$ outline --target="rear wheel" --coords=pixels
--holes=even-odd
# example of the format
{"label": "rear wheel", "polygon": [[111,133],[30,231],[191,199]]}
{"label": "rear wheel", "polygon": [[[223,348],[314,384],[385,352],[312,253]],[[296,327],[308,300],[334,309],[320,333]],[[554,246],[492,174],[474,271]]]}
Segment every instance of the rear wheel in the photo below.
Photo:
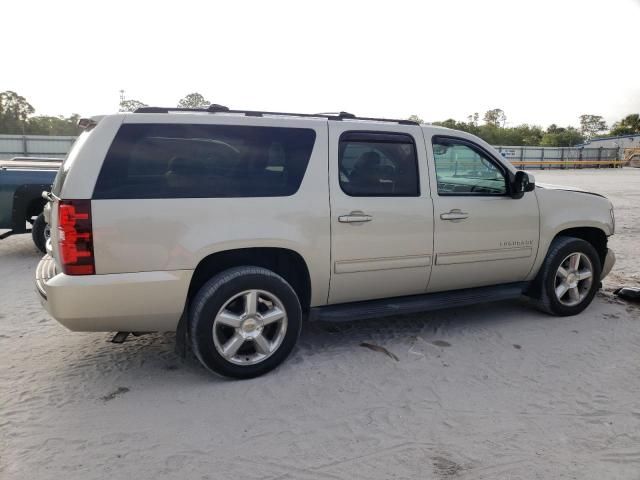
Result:
{"label": "rear wheel", "polygon": [[250,378],[264,374],[279,365],[289,354],[297,341],[301,328],[302,313],[300,303],[294,290],[283,278],[271,271],[260,267],[238,267],[221,272],[204,285],[194,298],[190,312],[190,330],[192,347],[197,357],[206,368],[220,375],[237,378]]}
{"label": "rear wheel", "polygon": [[41,252],[46,253],[46,243],[50,236],[50,228],[45,219],[43,212],[39,215],[38,215],[32,226],[32,238],[35,245]]}
{"label": "rear wheel", "polygon": [[539,303],[540,308],[548,313],[563,316],[575,315],[581,312],[590,304],[600,285],[601,266],[599,257],[593,246],[584,240],[571,237],[559,237],[552,243],[538,278],[540,294]]}

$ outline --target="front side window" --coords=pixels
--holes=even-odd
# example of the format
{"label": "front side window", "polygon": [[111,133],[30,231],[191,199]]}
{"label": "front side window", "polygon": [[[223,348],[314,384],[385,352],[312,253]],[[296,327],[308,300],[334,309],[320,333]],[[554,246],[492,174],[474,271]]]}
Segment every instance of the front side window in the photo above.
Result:
{"label": "front side window", "polygon": [[418,170],[415,145],[412,138],[407,134],[360,132],[347,132],[341,135],[339,146],[339,179],[342,190],[349,196],[419,196],[419,189]]}
{"label": "front side window", "polygon": [[472,145],[465,141],[448,138],[435,137],[432,142],[439,195],[507,195],[507,182],[504,170],[500,166],[478,147]]}
{"label": "front side window", "polygon": [[121,126],[107,154],[96,183],[93,198],[102,199],[264,197],[293,195],[300,187],[315,141],[315,131],[310,129],[227,125],[174,124],[126,124]]}

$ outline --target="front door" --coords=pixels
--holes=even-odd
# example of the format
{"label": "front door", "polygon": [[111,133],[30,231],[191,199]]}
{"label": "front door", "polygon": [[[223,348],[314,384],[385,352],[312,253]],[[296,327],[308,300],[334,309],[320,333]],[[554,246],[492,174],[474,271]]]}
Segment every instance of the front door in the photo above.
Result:
{"label": "front door", "polygon": [[329,123],[330,148],[331,250],[332,264],[329,303],[337,303],[422,293],[426,291],[432,262],[433,242],[433,212],[429,189],[424,138],[420,127],[391,124],[366,124],[345,121]]}
{"label": "front door", "polygon": [[509,194],[508,169],[485,148],[468,139],[446,136],[435,136],[427,139],[427,147],[432,152],[431,177],[434,206],[434,245],[435,259],[428,291],[432,292],[521,281],[525,280],[532,267],[538,249],[539,231],[539,212],[535,192],[526,192],[522,198],[514,199]]}

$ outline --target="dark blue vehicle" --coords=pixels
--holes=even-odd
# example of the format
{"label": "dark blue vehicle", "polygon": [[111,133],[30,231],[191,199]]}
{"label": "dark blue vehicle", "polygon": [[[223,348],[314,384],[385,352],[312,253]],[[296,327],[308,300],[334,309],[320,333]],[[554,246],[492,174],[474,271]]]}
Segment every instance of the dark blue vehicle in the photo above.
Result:
{"label": "dark blue vehicle", "polygon": [[[43,208],[47,201],[42,196],[42,191],[49,191],[52,183],[61,163],[61,159],[37,158],[22,158],[0,161],[0,231],[9,230],[0,234],[0,239],[4,239],[11,235],[31,232],[35,244],[41,251],[46,252],[46,241],[48,237],[48,227],[43,214]],[[31,224],[30,230],[26,224]]]}

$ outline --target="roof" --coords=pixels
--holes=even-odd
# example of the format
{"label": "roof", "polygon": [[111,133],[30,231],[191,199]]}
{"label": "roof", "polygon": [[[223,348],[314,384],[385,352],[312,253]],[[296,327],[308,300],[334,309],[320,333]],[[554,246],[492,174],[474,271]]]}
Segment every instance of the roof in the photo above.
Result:
{"label": "roof", "polygon": [[586,145],[593,142],[598,141],[609,141],[623,138],[627,138],[640,137],[640,133],[635,133],[637,134],[630,134],[617,136],[605,137],[601,137],[592,139],[587,142],[585,142],[580,145]]}

